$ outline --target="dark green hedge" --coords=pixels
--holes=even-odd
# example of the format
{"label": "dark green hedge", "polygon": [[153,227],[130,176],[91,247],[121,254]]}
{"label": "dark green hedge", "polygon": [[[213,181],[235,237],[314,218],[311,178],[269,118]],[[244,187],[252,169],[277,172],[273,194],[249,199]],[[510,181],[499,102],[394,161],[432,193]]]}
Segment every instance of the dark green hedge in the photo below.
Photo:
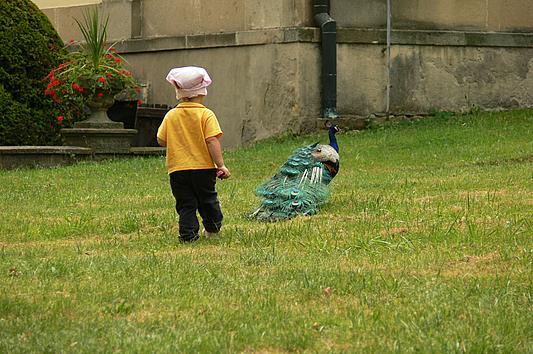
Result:
{"label": "dark green hedge", "polygon": [[60,143],[57,120],[58,113],[51,100],[43,94],[46,84],[44,79],[50,70],[59,65],[64,54],[63,43],[59,36],[45,15],[29,0],[0,0],[0,145],[51,145]]}
{"label": "dark green hedge", "polygon": [[59,134],[55,116],[51,116],[49,111],[29,108],[27,104],[21,103],[14,99],[11,94],[4,89],[3,85],[0,84],[0,142],[4,145],[41,145],[60,144],[61,140]]}

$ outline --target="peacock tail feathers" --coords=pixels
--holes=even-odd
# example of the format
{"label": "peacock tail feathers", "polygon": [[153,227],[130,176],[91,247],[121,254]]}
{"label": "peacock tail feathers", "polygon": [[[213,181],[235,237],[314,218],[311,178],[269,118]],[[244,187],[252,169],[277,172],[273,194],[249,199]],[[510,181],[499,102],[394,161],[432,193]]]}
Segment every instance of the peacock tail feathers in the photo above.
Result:
{"label": "peacock tail feathers", "polygon": [[339,166],[339,154],[330,146],[316,143],[295,150],[274,176],[256,189],[256,194],[262,199],[261,204],[251,216],[262,221],[277,221],[291,218],[300,215],[312,215],[318,212],[319,207],[326,202],[329,196],[329,184],[336,174]]}

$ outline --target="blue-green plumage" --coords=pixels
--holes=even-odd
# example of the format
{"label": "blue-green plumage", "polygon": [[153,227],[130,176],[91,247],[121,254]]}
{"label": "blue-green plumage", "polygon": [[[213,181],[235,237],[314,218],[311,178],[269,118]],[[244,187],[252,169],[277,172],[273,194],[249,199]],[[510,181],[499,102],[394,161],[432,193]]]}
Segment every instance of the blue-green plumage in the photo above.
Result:
{"label": "blue-green plumage", "polygon": [[334,124],[330,129],[330,144],[326,145],[317,143],[302,147],[296,150],[280,168],[278,172],[268,181],[264,183],[256,189],[256,194],[262,198],[261,206],[250,216],[265,221],[275,221],[289,219],[298,215],[312,215],[316,213],[321,205],[326,202],[329,195],[329,184],[338,172],[339,164],[338,146],[335,136],[338,129]]}

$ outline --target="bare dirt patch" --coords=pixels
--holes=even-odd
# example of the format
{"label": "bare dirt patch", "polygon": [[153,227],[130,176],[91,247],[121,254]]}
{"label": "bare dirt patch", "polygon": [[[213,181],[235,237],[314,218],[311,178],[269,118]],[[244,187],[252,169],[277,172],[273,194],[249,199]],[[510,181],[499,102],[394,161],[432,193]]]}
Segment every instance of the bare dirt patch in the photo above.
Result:
{"label": "bare dirt patch", "polygon": [[440,273],[442,275],[451,277],[474,276],[484,276],[494,274],[501,270],[501,259],[498,252],[492,252],[484,255],[465,255],[462,259],[450,262],[450,263],[444,266]]}

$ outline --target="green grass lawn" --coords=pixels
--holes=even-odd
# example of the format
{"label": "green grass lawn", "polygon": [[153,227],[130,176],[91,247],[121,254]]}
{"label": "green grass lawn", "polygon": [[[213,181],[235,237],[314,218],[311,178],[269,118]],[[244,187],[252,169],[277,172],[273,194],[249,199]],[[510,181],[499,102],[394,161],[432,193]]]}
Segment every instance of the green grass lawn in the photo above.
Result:
{"label": "green grass lawn", "polygon": [[327,142],[326,134],[272,139],[224,155],[234,176],[217,184],[226,222],[220,238],[188,244],[178,244],[176,216],[163,158],[140,158],[81,164],[62,168],[0,172],[0,353],[59,352],[200,352],[204,353],[363,352],[471,352],[533,353],[533,111],[516,111],[433,118],[338,135],[342,169],[331,185],[331,199],[317,215],[276,223],[261,223],[245,217],[258,204],[253,189],[273,174],[295,148],[320,140]]}

